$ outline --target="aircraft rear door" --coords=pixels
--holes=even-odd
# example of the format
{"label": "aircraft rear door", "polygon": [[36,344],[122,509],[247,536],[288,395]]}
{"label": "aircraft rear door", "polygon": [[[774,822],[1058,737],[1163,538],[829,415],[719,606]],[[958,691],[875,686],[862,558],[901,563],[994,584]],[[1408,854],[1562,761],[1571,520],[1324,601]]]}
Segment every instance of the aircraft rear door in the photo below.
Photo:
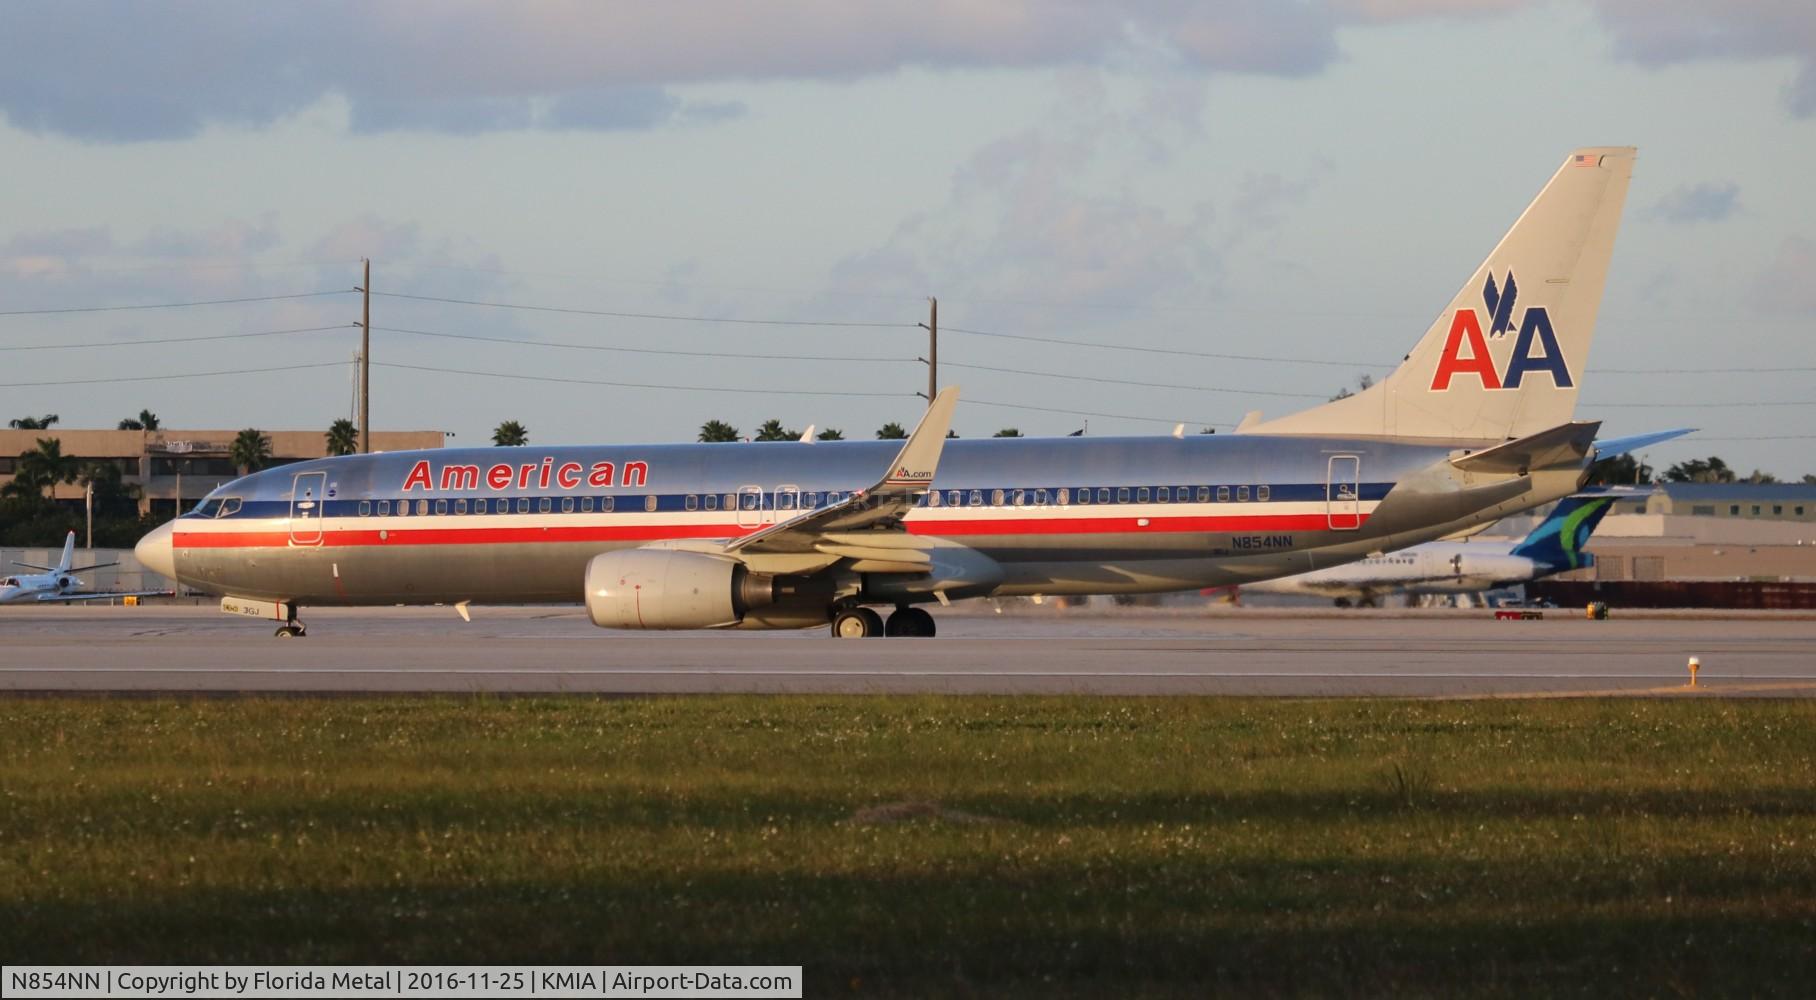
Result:
{"label": "aircraft rear door", "polygon": [[762,488],[754,485],[747,485],[739,488],[736,518],[738,526],[742,528],[755,529],[763,524],[765,515]]}
{"label": "aircraft rear door", "polygon": [[290,543],[295,546],[316,546],[322,544],[323,538],[324,499],[326,472],[305,472],[295,476],[290,508]]}
{"label": "aircraft rear door", "polygon": [[1358,530],[1361,524],[1360,497],[1359,455],[1335,455],[1328,458],[1327,477],[1327,522],[1330,530]]}

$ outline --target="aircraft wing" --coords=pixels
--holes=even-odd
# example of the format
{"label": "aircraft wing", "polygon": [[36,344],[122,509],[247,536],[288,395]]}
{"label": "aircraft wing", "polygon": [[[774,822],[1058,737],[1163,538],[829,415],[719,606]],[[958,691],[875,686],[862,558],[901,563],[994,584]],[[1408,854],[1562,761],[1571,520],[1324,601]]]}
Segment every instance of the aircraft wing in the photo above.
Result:
{"label": "aircraft wing", "polygon": [[1598,439],[1593,444],[1599,459],[1620,455],[1640,448],[1695,432],[1696,428],[1681,428],[1611,439]]}
{"label": "aircraft wing", "polygon": [[[939,392],[881,479],[874,485],[832,505],[803,512],[727,543],[723,551],[734,554],[826,552],[829,534],[898,525],[930,488],[958,398],[958,388],[950,387]],[[910,550],[897,553],[912,562],[924,562],[926,558]]]}

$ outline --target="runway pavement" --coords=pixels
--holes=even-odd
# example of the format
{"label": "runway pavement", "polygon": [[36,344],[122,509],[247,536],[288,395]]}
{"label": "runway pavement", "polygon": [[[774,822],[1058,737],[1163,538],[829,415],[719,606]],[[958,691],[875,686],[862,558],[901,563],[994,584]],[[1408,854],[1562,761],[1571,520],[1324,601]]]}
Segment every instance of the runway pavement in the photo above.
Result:
{"label": "runway pavement", "polygon": [[[310,610],[307,638],[276,640],[270,623],[224,616],[212,607],[0,607],[0,692],[279,692],[892,693],[896,692],[1451,696],[1640,695],[1816,696],[1816,619],[1768,615],[1726,619],[1655,617],[1589,622],[1576,612],[1552,611],[1544,621],[1500,622],[1481,610],[1428,614],[1262,610],[1081,612],[1026,607],[995,615],[987,605],[946,611],[938,639],[831,640],[821,631],[781,633],[620,633],[595,629],[578,608],[476,608],[470,625],[448,608]],[[1686,660],[1694,654],[1703,663],[1697,688],[1687,688]]]}

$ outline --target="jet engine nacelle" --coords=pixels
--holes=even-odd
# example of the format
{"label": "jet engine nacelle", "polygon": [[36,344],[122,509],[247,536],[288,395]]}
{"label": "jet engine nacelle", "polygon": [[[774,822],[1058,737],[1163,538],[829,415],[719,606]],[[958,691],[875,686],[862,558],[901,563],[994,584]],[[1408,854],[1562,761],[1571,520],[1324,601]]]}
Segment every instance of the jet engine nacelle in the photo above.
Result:
{"label": "jet engine nacelle", "polygon": [[585,602],[592,622],[599,627],[626,629],[694,629],[738,625],[748,610],[771,604],[775,598],[773,577],[752,573],[738,561],[696,552],[652,548],[611,552],[594,557],[587,566]]}

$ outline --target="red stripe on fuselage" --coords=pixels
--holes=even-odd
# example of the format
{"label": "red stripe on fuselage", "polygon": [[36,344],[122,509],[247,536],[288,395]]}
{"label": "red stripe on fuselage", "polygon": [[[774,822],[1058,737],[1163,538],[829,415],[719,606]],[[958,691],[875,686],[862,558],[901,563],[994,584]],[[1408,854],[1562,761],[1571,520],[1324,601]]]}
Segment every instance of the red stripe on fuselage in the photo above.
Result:
{"label": "red stripe on fuselage", "polygon": [[[1329,530],[1329,517],[1324,514],[1149,517],[1092,517],[938,520],[905,523],[908,534],[929,536],[1050,535],[1089,535],[1151,533],[1213,533]],[[615,541],[655,541],[686,538],[734,538],[759,529],[731,524],[636,524],[543,527],[397,528],[323,531],[321,546],[334,547],[417,545],[469,545]],[[178,532],[171,537],[175,548],[289,548],[291,536],[285,531]],[[1367,521],[1368,514],[1358,514],[1357,524]],[[311,543],[298,543],[301,548],[320,547]]]}

